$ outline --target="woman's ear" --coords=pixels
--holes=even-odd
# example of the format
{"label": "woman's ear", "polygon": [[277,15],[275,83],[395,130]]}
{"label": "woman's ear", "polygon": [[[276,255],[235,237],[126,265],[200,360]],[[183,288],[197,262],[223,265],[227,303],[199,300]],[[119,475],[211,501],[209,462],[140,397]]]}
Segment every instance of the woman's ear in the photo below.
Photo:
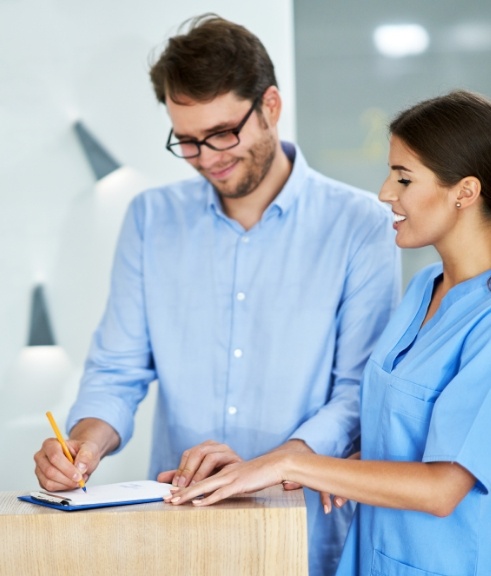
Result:
{"label": "woman's ear", "polygon": [[464,208],[470,206],[476,202],[480,196],[481,188],[481,183],[479,179],[473,176],[469,176],[462,179],[459,183],[457,189],[456,205],[460,208]]}

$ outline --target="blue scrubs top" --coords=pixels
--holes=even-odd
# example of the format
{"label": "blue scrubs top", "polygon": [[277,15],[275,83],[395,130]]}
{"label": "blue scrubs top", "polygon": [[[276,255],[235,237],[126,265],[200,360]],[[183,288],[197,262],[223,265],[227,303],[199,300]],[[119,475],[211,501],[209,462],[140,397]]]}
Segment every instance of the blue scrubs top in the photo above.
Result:
{"label": "blue scrubs top", "polygon": [[430,302],[435,282],[442,273],[442,264],[435,264],[420,272],[409,285],[406,296],[381,337],[366,367],[362,383],[362,459],[421,462],[448,461],[459,463],[476,477],[477,483],[449,517],[441,518],[425,513],[359,505],[349,533],[337,574],[341,576],[471,576],[489,576],[491,572],[491,497],[489,493],[491,482],[491,292],[487,285],[491,270],[459,284],[447,293],[435,315],[420,329]]}

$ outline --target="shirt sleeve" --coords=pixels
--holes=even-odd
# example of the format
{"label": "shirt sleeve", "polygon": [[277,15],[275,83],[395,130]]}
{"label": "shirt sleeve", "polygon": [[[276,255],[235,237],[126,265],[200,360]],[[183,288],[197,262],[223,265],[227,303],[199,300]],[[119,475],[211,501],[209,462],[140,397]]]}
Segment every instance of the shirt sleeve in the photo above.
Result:
{"label": "shirt sleeve", "polygon": [[77,399],[70,412],[67,421],[68,431],[80,420],[87,417],[98,418],[110,424],[119,434],[121,441],[118,450],[122,449],[133,434],[133,418],[139,403],[146,395],[149,384],[156,378],[149,339],[143,285],[143,203],[141,197],[137,197],[128,209],[119,238],[112,272],[110,294],[104,315],[93,337]]}
{"label": "shirt sleeve", "polygon": [[290,437],[303,440],[317,453],[340,457],[347,456],[359,436],[360,382],[364,367],[392,312],[399,302],[401,293],[400,254],[395,244],[391,218],[388,212],[381,217],[377,210],[377,223],[368,217],[362,234],[358,234],[351,248],[351,256],[346,274],[343,294],[336,314],[336,343],[334,363],[331,378],[331,392],[324,406],[293,433]]}
{"label": "shirt sleeve", "polygon": [[488,440],[491,436],[491,314],[486,314],[473,328],[466,337],[461,353],[459,371],[440,394],[432,413],[428,437],[423,458],[424,462],[439,461],[457,462],[477,478],[479,487],[487,493],[491,486],[491,445]]}

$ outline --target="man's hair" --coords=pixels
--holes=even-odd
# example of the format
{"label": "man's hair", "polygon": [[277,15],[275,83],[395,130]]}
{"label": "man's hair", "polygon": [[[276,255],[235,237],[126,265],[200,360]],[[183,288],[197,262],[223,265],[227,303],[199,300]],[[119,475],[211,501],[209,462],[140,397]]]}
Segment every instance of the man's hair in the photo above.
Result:
{"label": "man's hair", "polygon": [[[183,96],[199,102],[209,101],[217,96],[230,92],[242,99],[252,100],[263,93],[271,85],[277,86],[273,63],[260,40],[244,27],[224,19],[211,12],[186,20],[179,28],[179,34],[169,39],[166,48],[150,69],[150,76],[157,99],[165,104],[167,97],[176,102]],[[187,25],[189,31],[181,33]]]}

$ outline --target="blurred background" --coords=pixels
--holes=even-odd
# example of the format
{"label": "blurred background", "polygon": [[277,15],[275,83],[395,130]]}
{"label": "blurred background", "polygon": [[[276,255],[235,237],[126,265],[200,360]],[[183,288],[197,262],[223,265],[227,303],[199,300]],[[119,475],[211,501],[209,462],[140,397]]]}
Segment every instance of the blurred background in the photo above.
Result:
{"label": "blurred background", "polygon": [[[377,193],[387,173],[387,123],[395,113],[416,101],[462,87],[491,96],[491,3],[487,0],[412,0],[408,2],[377,0],[268,0],[234,3],[224,0],[183,0],[178,3],[161,0],[120,1],[0,0],[0,459],[0,490],[35,489],[32,455],[51,432],[44,412],[51,410],[61,426],[74,399],[92,333],[104,309],[114,247],[122,217],[131,198],[145,188],[190,176],[191,169],[164,150],[170,124],[164,107],[156,104],[148,78],[148,63],[184,19],[209,10],[247,26],[262,39],[275,64],[285,105],[280,128],[282,138],[297,140],[311,166],[328,175]],[[104,461],[92,479],[100,483],[146,478],[149,455],[150,432],[155,389],[151,388],[137,415],[136,434],[124,451]],[[430,250],[403,251],[404,286],[417,270],[438,257]],[[94,151],[98,152],[99,164],[94,165]]]}
{"label": "blurred background", "polygon": [[[378,193],[379,188],[387,174],[387,123],[397,112],[421,100],[459,88],[476,91],[491,97],[491,2],[487,0],[412,0],[407,2],[386,0],[294,0],[296,118],[297,139],[312,167],[332,176]],[[423,266],[438,258],[432,248],[403,251],[403,285]]]}

